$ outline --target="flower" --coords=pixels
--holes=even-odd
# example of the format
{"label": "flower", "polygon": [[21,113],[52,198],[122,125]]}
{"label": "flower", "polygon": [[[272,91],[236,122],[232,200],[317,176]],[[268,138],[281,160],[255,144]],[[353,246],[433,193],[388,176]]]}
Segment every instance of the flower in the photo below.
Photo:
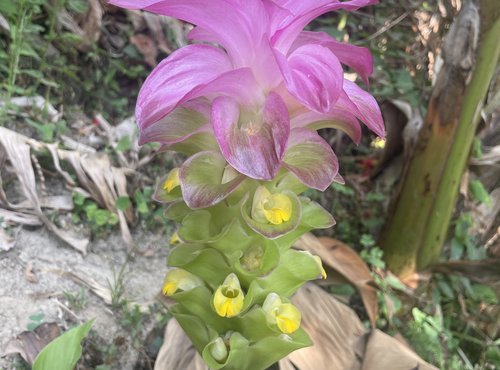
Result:
{"label": "flower", "polygon": [[203,285],[203,280],[187,271],[180,269],[172,269],[166,274],[162,290],[163,294],[167,296],[171,296],[180,290],[183,291],[188,291],[197,287]]}
{"label": "flower", "polygon": [[231,318],[239,314],[242,310],[244,299],[244,294],[242,290],[237,276],[233,272],[227,276],[222,285],[218,287],[213,297],[213,303],[215,310],[219,316]]}
{"label": "flower", "polygon": [[158,65],[145,82],[139,94],[136,111],[141,143],[156,141],[164,144],[164,148],[178,148],[181,143],[184,151],[190,145],[199,146],[202,141],[205,150],[220,150],[226,161],[238,172],[254,179],[271,180],[282,166],[295,174],[305,185],[323,191],[335,180],[338,170],[337,159],[331,148],[314,130],[329,127],[341,129],[358,142],[361,130],[358,120],[362,121],[379,136],[384,136],[384,128],[379,108],[374,98],[355,84],[343,78],[342,63],[354,69],[365,82],[372,71],[372,59],[367,49],[339,42],[324,33],[303,31],[304,27],[316,17],[327,12],[342,9],[350,11],[378,2],[376,0],[354,0],[341,2],[334,0],[111,0],[112,4],[132,9],[141,9],[181,19],[196,25],[188,36],[191,41],[200,42],[179,49]]}
{"label": "flower", "polygon": [[278,225],[290,220],[292,213],[292,204],[289,197],[280,193],[271,194],[264,186],[259,186],[254,195],[252,210],[252,218],[257,221],[263,223],[268,223]]}
{"label": "flower", "polygon": [[266,314],[266,318],[270,324],[275,324],[282,333],[286,334],[290,334],[296,331],[300,327],[301,319],[301,313],[292,303],[283,303],[280,297],[275,293],[269,293],[262,306],[263,309]]}
{"label": "flower", "polygon": [[169,173],[166,179],[163,184],[163,189],[169,194],[172,190],[180,185],[179,174],[179,168],[173,168]]}

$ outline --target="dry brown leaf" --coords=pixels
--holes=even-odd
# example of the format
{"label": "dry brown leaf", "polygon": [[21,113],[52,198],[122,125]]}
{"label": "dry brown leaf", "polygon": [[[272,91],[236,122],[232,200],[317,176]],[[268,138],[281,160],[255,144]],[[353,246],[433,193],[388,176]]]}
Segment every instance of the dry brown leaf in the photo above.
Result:
{"label": "dry brown leaf", "polygon": [[106,304],[111,305],[112,303],[112,293],[110,289],[103,286],[96,281],[91,277],[85,275],[81,273],[77,274],[69,271],[59,270],[49,270],[52,272],[64,277],[68,278],[72,280],[78,284],[82,285],[88,288],[96,295],[103,300]]}
{"label": "dry brown leaf", "polygon": [[[0,218],[5,222],[9,223],[13,223],[31,226],[40,226],[43,224],[40,220],[36,215],[8,210],[9,209],[0,208]],[[0,206],[1,204],[1,196],[0,198]],[[0,183],[1,185],[1,180]]]}
{"label": "dry brown leaf", "polygon": [[175,319],[171,319],[166,327],[163,344],[158,354],[155,364],[154,370],[171,370],[175,369],[192,370],[208,370],[208,368],[180,326]]}
{"label": "dry brown leaf", "polygon": [[[0,127],[0,144],[1,148],[0,155],[0,164],[4,164],[8,159],[12,166],[20,185],[20,189],[26,198],[27,203],[31,209],[43,223],[50,230],[74,248],[85,254],[89,241],[88,239],[82,239],[75,236],[65,230],[60,229],[51,221],[46,217],[42,210],[42,205],[37,193],[35,174],[31,158],[31,148],[29,144],[34,141],[26,137],[8,129]],[[4,207],[15,211],[25,208],[22,204],[14,204],[8,201],[0,181],[1,192],[0,190],[0,201]]]}
{"label": "dry brown leaf", "polygon": [[409,348],[396,339],[386,334],[379,330],[374,330],[368,338],[366,348],[363,358],[362,370],[408,370],[412,369],[425,370],[437,370],[437,368],[425,362]]}
{"label": "dry brown leaf", "polygon": [[[116,208],[116,198],[123,196],[128,196],[126,187],[127,183],[126,177],[127,169],[114,167],[111,163],[108,155],[90,154],[82,154],[76,151],[68,151],[50,147],[49,150],[53,158],[53,162],[61,160],[69,162],[76,173],[79,183],[100,206],[118,214],[122,236],[128,247],[133,247],[134,243],[127,222],[133,222],[134,216],[132,209],[130,208],[124,213]],[[63,172],[62,169],[59,173]]]}
{"label": "dry brown leaf", "polygon": [[31,365],[40,351],[50,342],[61,334],[59,327],[56,323],[43,323],[32,331],[25,331],[21,333],[9,342],[2,356],[3,357],[10,354],[19,353],[24,360]]}
{"label": "dry brown leaf", "polygon": [[355,343],[365,334],[365,328],[353,310],[338,301],[324,290],[313,284],[309,283],[303,286],[291,300],[298,307],[302,314],[302,326],[309,335],[314,343],[312,347],[303,348],[292,353],[285,359],[280,362],[280,368],[287,368],[287,362],[291,363],[300,370],[335,369],[351,369],[356,363]]}
{"label": "dry brown leaf", "polygon": [[85,14],[78,15],[75,17],[65,10],[59,11],[57,16],[59,23],[73,33],[81,38],[81,42],[80,42],[74,46],[81,51],[87,51],[91,49],[92,44],[98,40],[100,35],[103,13],[103,9],[99,1],[100,0],[87,0],[88,9]]}
{"label": "dry brown leaf", "polygon": [[166,28],[169,28],[168,21],[168,17],[158,15],[153,13],[147,12],[142,13],[145,22],[159,50],[163,51],[164,53],[169,54],[172,52],[165,37],[166,32],[165,31]]}
{"label": "dry brown leaf", "polygon": [[332,238],[324,237],[317,238],[312,234],[309,233],[304,235],[294,244],[299,248],[307,250],[319,256],[325,264],[340,274],[357,288],[360,294],[371,323],[374,327],[378,312],[377,292],[369,269],[366,264],[353,249],[341,242]]}
{"label": "dry brown leaf", "polygon": [[130,43],[134,45],[143,56],[145,61],[150,67],[154,68],[157,64],[156,57],[157,59],[158,51],[154,41],[148,36],[143,34],[137,34],[130,37]]}

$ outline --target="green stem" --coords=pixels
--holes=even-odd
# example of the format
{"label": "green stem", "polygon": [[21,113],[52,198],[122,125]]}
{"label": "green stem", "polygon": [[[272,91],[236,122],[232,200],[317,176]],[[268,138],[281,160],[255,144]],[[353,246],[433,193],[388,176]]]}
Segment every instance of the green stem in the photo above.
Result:
{"label": "green stem", "polygon": [[500,43],[498,39],[500,32],[500,18],[498,18],[485,33],[479,50],[477,62],[471,81],[466,90],[463,107],[461,111],[459,125],[454,138],[448,161],[443,173],[442,178],[431,213],[426,234],[418,254],[417,269],[424,269],[439,258],[443,242],[445,238],[457,198],[461,178],[467,165],[470,151],[480,117],[486,95],[500,56]]}
{"label": "green stem", "polygon": [[431,99],[425,124],[421,131],[415,152],[409,164],[408,170],[393,214],[386,225],[380,241],[385,251],[385,258],[390,269],[397,274],[404,277],[424,268],[436,261],[439,256],[447,232],[459,189],[460,180],[467,162],[483,103],[500,54],[500,45],[497,38],[500,33],[499,6],[496,0],[483,0],[481,4],[481,21],[482,29],[476,66],[470,84],[464,89],[459,78],[458,84],[444,85]]}

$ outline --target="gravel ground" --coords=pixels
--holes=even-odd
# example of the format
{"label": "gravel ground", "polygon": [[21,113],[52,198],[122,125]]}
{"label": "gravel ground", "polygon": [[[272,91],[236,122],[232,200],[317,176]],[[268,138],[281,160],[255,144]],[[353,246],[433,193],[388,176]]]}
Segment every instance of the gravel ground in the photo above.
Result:
{"label": "gravel ground", "polygon": [[[44,227],[33,230],[20,229],[17,235],[15,248],[0,254],[0,349],[0,354],[4,354],[8,342],[21,332],[26,330],[34,315],[43,316],[42,322],[56,322],[64,330],[73,325],[95,318],[92,335],[92,342],[97,343],[101,354],[113,346],[118,348],[119,356],[107,363],[110,369],[139,369],[140,356],[144,356],[144,348],[137,350],[137,343],[145,343],[145,339],[159,325],[154,315],[145,315],[140,325],[139,334],[133,334],[123,326],[123,310],[114,309],[91,289],[75,277],[96,283],[104,295],[109,294],[116,275],[127,259],[126,247],[117,231],[104,239],[93,241],[86,257],[69,247],[52,235]],[[154,303],[166,271],[167,239],[162,236],[133,235],[138,245],[149,251],[146,255],[137,255],[127,263],[123,280],[124,284],[124,296],[128,302],[134,302],[144,309]],[[0,358],[0,369],[15,369],[20,362],[16,355],[9,355]],[[76,307],[68,298],[68,293],[78,297],[83,288],[83,307]]]}

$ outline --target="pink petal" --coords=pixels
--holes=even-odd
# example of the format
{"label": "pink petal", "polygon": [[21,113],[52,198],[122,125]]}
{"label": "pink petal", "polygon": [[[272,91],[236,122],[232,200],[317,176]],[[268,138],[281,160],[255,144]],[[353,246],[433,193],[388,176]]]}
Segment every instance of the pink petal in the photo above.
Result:
{"label": "pink petal", "polygon": [[263,112],[258,113],[242,111],[234,99],[227,97],[220,97],[214,100],[211,119],[215,135],[220,147],[221,151],[228,162],[238,171],[252,178],[270,180],[276,175],[285,150],[290,128],[287,108],[280,96],[274,93],[270,93],[266,100]]}
{"label": "pink petal", "polygon": [[337,100],[342,90],[343,77],[343,73],[341,65],[336,56],[327,48],[320,45],[305,45],[296,49],[288,56],[288,60],[280,53],[276,50],[275,54],[286,84],[289,91],[295,98],[311,109],[320,112],[328,112]]}
{"label": "pink petal", "polygon": [[140,132],[139,146],[151,142],[157,142],[169,145],[181,142],[193,135],[197,133],[211,129],[208,122],[208,117],[205,116],[195,111],[184,108],[178,108],[167,116],[144,129]]}
{"label": "pink petal", "polygon": [[344,92],[340,97],[335,107],[335,108],[343,110],[348,110],[364,123],[371,130],[380,137],[385,137],[385,129],[383,120],[380,109],[374,97],[351,81],[345,80],[344,83]]}
{"label": "pink petal", "polygon": [[216,43],[224,47],[230,55],[236,68],[246,66],[245,62],[255,52],[254,43],[254,38],[260,39],[266,31],[267,15],[261,1],[245,1],[197,0],[184,0],[180,1],[166,0],[145,0],[141,1],[121,0],[112,0],[111,4],[133,9],[143,9],[151,12],[174,17],[201,27],[211,35],[208,41]]}
{"label": "pink petal", "polygon": [[188,45],[176,51],[158,65],[148,77],[142,87],[139,94],[136,109],[136,117],[140,128],[144,129],[162,118],[175,108],[185,95],[198,86],[214,80],[218,76],[232,68],[230,61],[223,50],[209,45]]}
{"label": "pink petal", "polygon": [[306,185],[312,188],[322,191],[326,190],[335,179],[338,172],[338,160],[330,146],[318,134],[307,129],[298,128],[291,131],[287,150],[282,162],[286,168],[292,172]]}
{"label": "pink petal", "polygon": [[292,10],[294,17],[282,20],[282,25],[280,29],[272,35],[272,44],[285,55],[296,38],[306,25],[319,16],[328,12],[343,9],[349,11],[354,11],[362,7],[378,3],[378,0],[354,0],[341,2],[337,1],[315,0],[295,1],[292,3],[293,0],[277,1],[284,7]]}
{"label": "pink petal", "polygon": [[303,45],[311,44],[318,44],[328,48],[336,55],[340,62],[350,67],[359,74],[366,84],[368,84],[368,77],[373,73],[373,58],[368,48],[360,47],[345,43],[339,42],[324,32],[316,32],[303,31],[299,35],[291,47],[291,51]]}
{"label": "pink petal", "polygon": [[330,128],[339,129],[347,134],[354,142],[359,143],[361,136],[361,127],[355,115],[348,111],[334,108],[327,113],[320,113],[311,111],[298,115],[291,120],[291,125],[292,129],[297,128],[307,128],[311,130],[317,130],[325,128]]}

